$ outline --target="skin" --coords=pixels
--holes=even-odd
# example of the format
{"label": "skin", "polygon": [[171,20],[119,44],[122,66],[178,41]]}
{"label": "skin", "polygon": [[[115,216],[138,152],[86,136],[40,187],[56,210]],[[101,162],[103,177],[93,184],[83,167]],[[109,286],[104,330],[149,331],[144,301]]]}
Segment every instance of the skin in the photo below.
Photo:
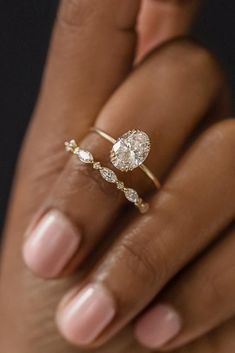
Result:
{"label": "skin", "polygon": [[[234,180],[234,148],[235,122],[227,118],[230,114],[226,86],[219,66],[207,50],[188,39],[178,38],[159,46],[162,42],[185,32],[195,12],[195,3],[180,2],[157,2],[154,15],[162,18],[162,25],[157,29],[145,24],[154,11],[147,5],[142,11],[139,24],[140,40],[136,57],[136,35],[133,30],[140,5],[138,1],[73,1],[63,1],[56,24],[38,103],[26,137],[18,167],[8,215],[2,259],[0,290],[0,314],[3,324],[0,331],[0,347],[2,351],[23,353],[58,352],[86,352],[90,348],[95,352],[120,352],[146,353],[154,350],[140,345],[133,336],[133,328],[147,307],[166,301],[179,312],[184,323],[181,333],[163,349],[179,353],[223,353],[234,350],[234,285],[234,231],[233,227],[235,187]],[[109,146],[93,134],[87,134],[88,127],[95,125],[117,137],[129,128],[136,127],[149,132],[153,144],[148,164],[164,183],[162,189],[156,193],[143,175],[137,172],[131,181],[141,193],[149,192],[151,203],[150,212],[143,216],[130,212],[124,219],[120,211],[126,203],[113,188],[94,176],[93,171],[80,165],[75,158],[70,158],[64,153],[62,144],[69,136],[73,136],[102,160]],[[59,210],[68,216],[76,228],[82,229],[83,245],[56,281],[45,281],[32,274],[25,266],[21,253],[27,227],[32,230],[43,215],[50,209]],[[77,291],[88,282],[100,284],[108,290],[118,305],[118,315],[97,340],[86,348],[71,346],[58,332],[54,320],[56,310],[60,313],[72,299]],[[90,260],[88,256],[105,236],[110,241]],[[60,301],[71,287],[73,291],[64,301]],[[121,226],[117,231],[112,219],[117,219]],[[133,62],[139,63],[133,72]],[[158,46],[149,55],[149,49]],[[95,217],[99,208],[99,218]]]}

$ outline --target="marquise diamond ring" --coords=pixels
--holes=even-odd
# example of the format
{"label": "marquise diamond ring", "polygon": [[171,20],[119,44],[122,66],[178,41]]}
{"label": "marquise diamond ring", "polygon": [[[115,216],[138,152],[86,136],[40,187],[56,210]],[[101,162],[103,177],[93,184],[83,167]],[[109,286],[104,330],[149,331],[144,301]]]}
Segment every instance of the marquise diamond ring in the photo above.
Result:
{"label": "marquise diamond ring", "polygon": [[83,149],[78,146],[75,140],[70,141],[65,143],[65,148],[67,152],[70,152],[77,156],[82,163],[89,164],[96,170],[98,171],[103,179],[109,183],[116,185],[117,189],[123,192],[126,199],[137,207],[141,213],[146,213],[149,208],[149,204],[143,201],[143,200],[139,195],[136,190],[132,189],[133,188],[126,187],[123,181],[119,180],[115,172],[109,168],[105,167],[98,161],[97,162],[91,152]]}

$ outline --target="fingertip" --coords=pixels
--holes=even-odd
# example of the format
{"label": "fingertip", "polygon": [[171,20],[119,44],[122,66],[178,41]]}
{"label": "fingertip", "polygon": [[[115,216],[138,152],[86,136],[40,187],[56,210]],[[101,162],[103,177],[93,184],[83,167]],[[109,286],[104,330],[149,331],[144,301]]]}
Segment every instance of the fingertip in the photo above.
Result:
{"label": "fingertip", "polygon": [[63,337],[71,343],[80,346],[86,346],[92,344],[96,339],[106,328],[110,324],[114,317],[116,312],[115,304],[112,297],[110,295],[101,285],[92,284],[85,287],[69,301],[67,297],[66,302],[63,301],[58,310],[56,320],[57,326]]}
{"label": "fingertip", "polygon": [[81,235],[75,228],[64,214],[57,210],[52,210],[42,217],[42,218],[30,232],[23,246],[22,252],[24,261],[28,268],[37,275],[43,278],[52,278],[56,277],[61,273],[78,249],[81,241]]}
{"label": "fingertip", "polygon": [[165,304],[160,304],[155,307],[151,309],[140,318],[135,325],[134,334],[137,340],[143,345],[148,348],[155,349],[161,348],[163,347],[180,333],[182,326],[182,321],[179,314],[171,307]]}

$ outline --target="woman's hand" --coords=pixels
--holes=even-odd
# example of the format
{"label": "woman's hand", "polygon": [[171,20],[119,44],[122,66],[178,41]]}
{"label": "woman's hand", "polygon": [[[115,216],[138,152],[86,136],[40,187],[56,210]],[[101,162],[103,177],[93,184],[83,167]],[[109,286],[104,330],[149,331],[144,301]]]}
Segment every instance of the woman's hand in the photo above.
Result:
{"label": "woman's hand", "polygon": [[[168,43],[156,50],[130,74],[135,54],[135,35],[133,29],[138,11],[138,1],[95,1],[88,3],[84,1],[64,1],[59,14],[41,94],[31,127],[28,134],[19,166],[13,201],[10,209],[3,263],[1,289],[1,316],[6,320],[1,331],[2,350],[15,352],[17,345],[22,352],[76,352],[77,348],[69,348],[56,333],[52,320],[58,300],[71,285],[79,282],[79,288],[92,283],[92,298],[106,304],[101,318],[91,317],[86,331],[86,315],[79,315],[80,321],[73,315],[64,315],[77,299],[77,287],[60,307],[58,318],[60,330],[69,340],[80,345],[98,345],[109,342],[96,352],[150,352],[132,339],[130,326],[111,341],[111,337],[135,317],[162,291],[162,305],[137,321],[135,332],[138,339],[147,346],[154,348],[165,343],[181,330],[181,322],[185,323],[181,333],[171,347],[185,344],[227,320],[232,309],[222,305],[220,315],[212,315],[209,305],[210,322],[202,321],[204,302],[198,299],[198,309],[193,312],[192,295],[197,293],[200,282],[197,274],[200,269],[210,279],[215,257],[219,268],[230,265],[230,257],[217,256],[217,243],[209,253],[208,247],[232,220],[234,192],[232,161],[234,121],[214,123],[228,115],[223,78],[215,61],[206,50],[187,40],[179,39]],[[149,166],[164,180],[169,175],[161,191],[151,196],[151,211],[145,216],[128,215],[124,218],[121,212],[124,202],[110,185],[103,184],[95,172],[83,167],[72,157],[69,162],[61,147],[64,140],[73,136],[100,158],[105,159],[109,146],[92,134],[87,135],[87,130],[94,124],[116,137],[130,128],[139,128],[149,132],[153,142]],[[21,259],[22,236],[32,216],[35,220],[27,232],[24,250],[25,259],[31,269],[44,277],[58,277],[70,273],[80,265],[79,273],[68,279],[50,283],[37,280],[26,271]],[[101,239],[106,236],[117,239],[98,264],[88,256]],[[150,191],[150,185],[138,172],[129,183],[143,192]],[[63,250],[50,246],[49,242],[52,237],[63,240]],[[208,353],[197,348],[203,344],[204,339],[193,345],[192,352]],[[167,289],[163,289],[180,270],[182,274]],[[189,267],[185,266],[203,251],[203,257]],[[159,343],[158,318],[161,313],[161,339]],[[179,293],[189,275],[191,284]],[[44,250],[34,246],[37,236]],[[14,324],[14,342],[8,338]],[[205,287],[205,301],[212,297]],[[224,252],[231,251],[231,246],[223,245]],[[231,283],[223,275],[224,286]],[[181,312],[181,301],[188,303]],[[154,329],[153,333],[148,329],[145,333],[149,323]],[[165,325],[163,315],[168,313]],[[232,289],[225,292],[232,296]],[[120,226],[117,232],[116,220]]]}
{"label": "woman's hand", "polygon": [[[235,191],[233,158],[235,127],[234,120],[220,120],[226,113],[223,106],[223,81],[219,70],[212,57],[202,48],[186,40],[177,40],[164,45],[135,70],[109,101],[99,115],[95,125],[114,136],[118,136],[124,131],[136,126],[142,130],[150,132],[152,139],[152,157],[149,161],[152,170],[162,177],[169,173],[161,190],[151,196],[151,210],[144,216],[127,216],[116,235],[117,239],[78,287],[60,306],[57,319],[60,330],[68,340],[79,345],[100,345],[106,342],[135,317],[157,296],[177,273],[183,271],[168,291],[156,300],[157,304],[137,320],[135,332],[138,339],[150,348],[158,348],[177,335],[176,340],[171,342],[171,347],[185,344],[205,333],[232,316],[234,291],[232,283],[233,270],[233,238],[229,225],[233,221]],[[47,209],[59,211],[74,223],[82,240],[75,256],[57,267],[71,269],[79,266],[106,231],[109,236],[117,228],[108,223],[119,215],[117,222],[121,222],[120,213],[124,200],[114,195],[112,187],[107,194],[106,184],[102,184],[90,168],[84,169],[73,157],[42,209],[43,215]],[[61,215],[48,213],[40,221],[26,243],[24,251],[26,261],[31,269],[46,277],[59,274],[51,267],[47,268],[49,254],[40,252],[53,234],[57,222],[62,222]],[[87,136],[82,143],[85,149],[92,149],[92,153],[104,161],[106,144],[92,134]],[[147,182],[137,173],[132,182],[136,181],[138,190],[146,191]],[[71,226],[64,222],[64,238],[70,233]],[[62,254],[53,252],[50,248],[54,259],[62,260]],[[219,288],[226,289],[226,296],[219,295]],[[222,231],[227,235],[216,242]],[[194,264],[186,269],[186,265],[194,260]],[[226,275],[220,276],[226,268]],[[215,303],[219,309],[214,311]],[[91,305],[93,310],[88,310]]]}

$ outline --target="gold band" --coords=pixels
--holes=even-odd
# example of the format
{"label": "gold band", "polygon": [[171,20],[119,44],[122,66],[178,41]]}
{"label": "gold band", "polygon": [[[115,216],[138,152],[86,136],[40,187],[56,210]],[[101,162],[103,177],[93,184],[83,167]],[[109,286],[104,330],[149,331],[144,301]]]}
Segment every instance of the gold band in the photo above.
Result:
{"label": "gold band", "polygon": [[[156,178],[156,177],[150,170],[150,169],[143,164],[138,167],[151,179],[151,180],[154,184],[157,189],[160,189],[161,185],[160,181]],[[113,144],[117,143],[116,142],[116,140],[108,134],[102,130],[98,128],[94,127],[92,127],[91,126],[90,131],[95,133],[109,142]]]}

